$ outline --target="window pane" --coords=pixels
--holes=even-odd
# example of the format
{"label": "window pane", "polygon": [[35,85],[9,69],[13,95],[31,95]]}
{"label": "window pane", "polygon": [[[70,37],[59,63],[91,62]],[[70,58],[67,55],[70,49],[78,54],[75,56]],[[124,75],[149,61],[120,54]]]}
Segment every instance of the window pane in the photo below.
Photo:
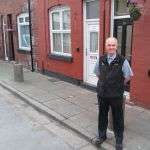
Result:
{"label": "window pane", "polygon": [[128,15],[129,13],[127,5],[127,0],[117,0],[113,1],[115,2],[114,6],[115,12],[115,16],[124,15]]}
{"label": "window pane", "polygon": [[29,25],[21,25],[20,27],[20,31],[21,43],[21,47],[30,47],[30,38],[29,29]]}
{"label": "window pane", "polygon": [[90,32],[90,52],[94,52],[93,53],[98,51],[98,32]]}
{"label": "window pane", "polygon": [[62,16],[63,14],[63,30],[69,30],[70,28],[70,11],[68,10],[64,11],[63,10]]}
{"label": "window pane", "polygon": [[61,39],[61,34],[59,33],[53,33],[53,51],[58,52],[62,52],[62,48],[60,47],[62,47],[61,44],[62,46]]}
{"label": "window pane", "polygon": [[127,32],[126,30],[127,34],[126,37],[127,35],[126,40],[126,54],[125,55],[126,57],[130,62],[131,58],[131,48],[132,34],[132,25],[128,25],[127,28]]}
{"label": "window pane", "polygon": [[23,23],[24,19],[25,18],[19,18],[19,23]]}
{"label": "window pane", "polygon": [[65,33],[64,35],[63,33],[63,52],[66,53],[71,53],[71,45],[70,34],[69,33]]}
{"label": "window pane", "polygon": [[118,26],[117,29],[117,35],[118,43],[118,47],[117,51],[120,55],[121,54],[121,50],[122,42],[122,26]]}
{"label": "window pane", "polygon": [[56,13],[52,13],[52,29],[55,30],[59,30],[60,28],[60,16],[59,12],[54,12]]}
{"label": "window pane", "polygon": [[29,22],[29,17],[26,17],[25,20],[25,22]]}
{"label": "window pane", "polygon": [[86,5],[86,19],[94,19],[99,18],[99,0],[94,0],[96,1],[87,2]]}

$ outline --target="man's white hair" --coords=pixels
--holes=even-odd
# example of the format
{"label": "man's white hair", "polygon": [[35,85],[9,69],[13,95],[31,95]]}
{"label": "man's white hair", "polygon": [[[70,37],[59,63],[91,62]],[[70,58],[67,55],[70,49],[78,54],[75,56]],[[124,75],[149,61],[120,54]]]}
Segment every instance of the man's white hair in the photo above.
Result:
{"label": "man's white hair", "polygon": [[108,37],[106,40],[105,44],[106,42],[106,46],[109,41],[114,41],[118,46],[118,42],[117,38],[113,37]]}

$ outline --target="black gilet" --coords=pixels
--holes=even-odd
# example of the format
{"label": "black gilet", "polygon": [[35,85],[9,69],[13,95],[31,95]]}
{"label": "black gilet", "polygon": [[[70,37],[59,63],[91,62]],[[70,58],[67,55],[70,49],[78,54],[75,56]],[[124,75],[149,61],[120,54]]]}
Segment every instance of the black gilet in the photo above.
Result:
{"label": "black gilet", "polygon": [[98,96],[99,96],[103,98],[121,98],[123,97],[124,87],[124,78],[122,70],[122,67],[125,59],[124,57],[117,54],[115,59],[109,64],[107,60],[107,55],[101,56],[99,62],[100,74],[97,86],[97,90]]}

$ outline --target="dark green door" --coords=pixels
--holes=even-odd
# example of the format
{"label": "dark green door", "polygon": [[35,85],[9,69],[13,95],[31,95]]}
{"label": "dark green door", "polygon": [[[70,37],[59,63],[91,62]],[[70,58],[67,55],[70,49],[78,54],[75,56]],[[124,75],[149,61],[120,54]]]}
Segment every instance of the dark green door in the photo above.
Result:
{"label": "dark green door", "polygon": [[[132,41],[132,33],[133,27],[132,23],[133,24],[131,20],[128,18],[124,18],[126,19],[115,19],[114,22],[114,38],[115,36],[118,40],[118,53],[124,56],[128,59],[129,63],[131,63],[131,57]],[[129,84],[126,88],[127,91],[129,91],[129,86],[130,88]]]}
{"label": "dark green door", "polygon": [[131,61],[131,57],[132,41],[132,21],[130,19],[126,18],[124,19],[118,19],[114,20],[114,38],[115,36],[118,40],[118,53],[119,53],[124,56],[129,60],[129,62]]}

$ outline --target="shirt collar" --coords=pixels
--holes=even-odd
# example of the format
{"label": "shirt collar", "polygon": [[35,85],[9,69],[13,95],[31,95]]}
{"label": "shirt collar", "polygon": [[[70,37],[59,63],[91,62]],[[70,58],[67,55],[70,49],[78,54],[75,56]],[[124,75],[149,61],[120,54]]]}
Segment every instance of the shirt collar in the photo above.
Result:
{"label": "shirt collar", "polygon": [[108,54],[107,55],[107,59],[109,59],[114,60],[116,57],[116,53],[111,56]]}

